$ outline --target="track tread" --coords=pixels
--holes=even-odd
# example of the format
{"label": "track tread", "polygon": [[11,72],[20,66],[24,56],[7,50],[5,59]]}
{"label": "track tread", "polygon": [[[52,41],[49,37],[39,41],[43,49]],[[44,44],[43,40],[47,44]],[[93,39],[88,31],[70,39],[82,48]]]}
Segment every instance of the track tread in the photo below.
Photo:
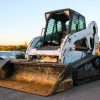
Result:
{"label": "track tread", "polygon": [[[84,58],[79,61],[75,62],[75,66],[72,67],[72,71],[73,75],[72,74],[73,78],[74,85],[79,85],[92,81],[100,79],[100,57],[99,56],[95,56],[91,55],[92,56],[88,56]],[[79,75],[78,77],[78,70],[81,68],[85,69],[84,68],[86,64],[88,64],[91,63],[94,69],[94,72],[93,70],[92,74],[89,75],[88,73],[88,76],[86,72],[84,72],[84,76],[86,74],[86,78],[85,76],[81,77],[81,79]],[[97,63],[97,66],[94,62],[97,60],[95,59],[99,59],[99,66]]]}

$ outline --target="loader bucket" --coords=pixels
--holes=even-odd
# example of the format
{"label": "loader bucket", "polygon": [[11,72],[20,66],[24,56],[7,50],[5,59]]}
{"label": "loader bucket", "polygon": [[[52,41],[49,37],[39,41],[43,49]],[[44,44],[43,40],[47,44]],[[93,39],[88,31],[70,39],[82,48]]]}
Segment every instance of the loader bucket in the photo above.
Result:
{"label": "loader bucket", "polygon": [[5,63],[2,64],[3,60],[1,60],[0,63],[1,67],[0,68],[0,86],[17,90],[26,92],[40,95],[45,96],[51,95],[52,94],[58,92],[64,91],[72,87],[73,85],[72,77],[71,75],[70,66],[68,65],[57,63],[46,63],[32,62],[34,61],[29,62],[24,60],[15,60],[8,61],[10,62],[4,61],[7,63],[3,64]]}

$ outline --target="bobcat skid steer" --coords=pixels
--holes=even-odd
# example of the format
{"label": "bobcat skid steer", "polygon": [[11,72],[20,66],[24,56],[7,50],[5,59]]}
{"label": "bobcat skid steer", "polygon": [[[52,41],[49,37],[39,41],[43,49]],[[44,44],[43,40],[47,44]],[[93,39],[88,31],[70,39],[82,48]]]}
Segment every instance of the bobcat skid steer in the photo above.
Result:
{"label": "bobcat skid steer", "polygon": [[41,36],[33,38],[30,43],[26,51],[26,56],[27,60],[15,60],[1,59],[0,62],[0,86],[26,92],[44,96],[48,96],[54,93],[64,91],[69,89],[75,85],[79,85],[87,82],[95,80],[100,79],[100,57],[97,55],[98,51],[98,44],[99,42],[97,25],[95,21],[93,21],[86,27],[85,17],[77,12],[70,9],[60,9],[62,10],[58,10],[45,13],[46,21],[46,25],[44,31]]}

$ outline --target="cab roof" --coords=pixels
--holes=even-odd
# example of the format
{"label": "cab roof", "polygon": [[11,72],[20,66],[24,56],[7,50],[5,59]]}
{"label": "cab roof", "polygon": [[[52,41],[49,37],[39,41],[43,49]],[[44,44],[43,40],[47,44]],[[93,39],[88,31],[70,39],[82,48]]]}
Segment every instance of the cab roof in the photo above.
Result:
{"label": "cab roof", "polygon": [[82,15],[80,16],[85,17],[83,15],[69,8],[65,8],[67,9],[62,9],[50,11],[45,13],[45,16],[47,20],[48,18],[51,14],[57,14],[64,13],[68,15],[70,18],[73,13],[78,15]]}

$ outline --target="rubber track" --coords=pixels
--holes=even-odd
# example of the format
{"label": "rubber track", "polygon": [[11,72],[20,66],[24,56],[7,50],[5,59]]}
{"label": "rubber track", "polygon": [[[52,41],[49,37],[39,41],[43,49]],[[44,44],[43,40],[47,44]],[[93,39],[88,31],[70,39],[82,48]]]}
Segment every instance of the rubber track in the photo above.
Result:
{"label": "rubber track", "polygon": [[[91,55],[93,56],[88,55],[88,56],[72,64],[72,69],[73,77],[74,85],[79,85],[92,81],[100,79],[100,57],[99,56],[95,56]],[[97,60],[95,59],[99,59],[99,64],[98,68],[95,68],[96,65],[92,65],[94,66],[92,67],[98,71],[98,73],[94,72],[97,74],[94,74],[90,76],[91,75],[84,77],[83,75],[83,78],[78,79],[77,76],[78,78],[77,74],[79,73],[77,73],[80,68],[84,67],[86,64],[93,63],[93,61]],[[83,69],[84,69],[85,68],[83,68]],[[87,73],[86,72],[86,74],[87,74]]]}

